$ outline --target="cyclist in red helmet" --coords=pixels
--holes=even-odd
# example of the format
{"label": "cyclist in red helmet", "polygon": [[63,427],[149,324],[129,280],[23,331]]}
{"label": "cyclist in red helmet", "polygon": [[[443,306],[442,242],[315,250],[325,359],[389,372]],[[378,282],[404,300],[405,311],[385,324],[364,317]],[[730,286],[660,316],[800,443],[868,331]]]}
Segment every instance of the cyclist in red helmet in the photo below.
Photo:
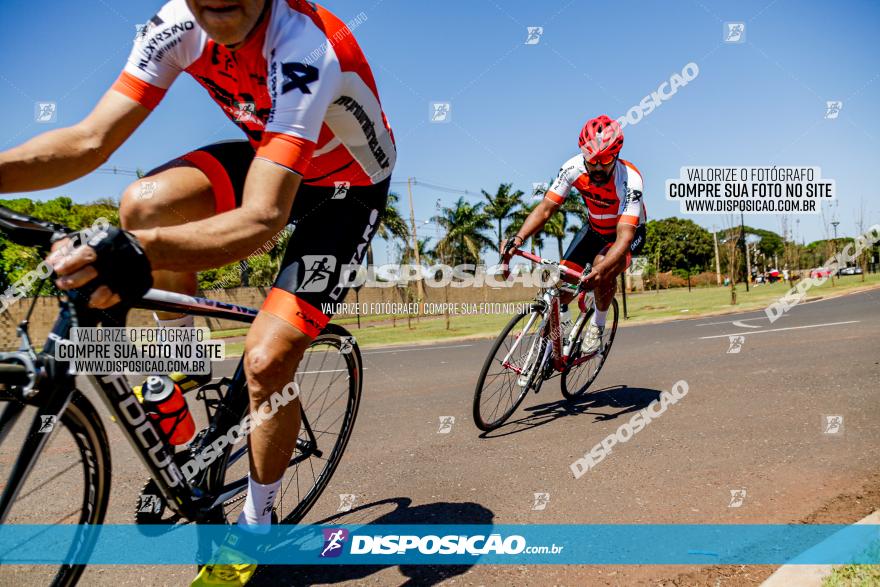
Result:
{"label": "cyclist in red helmet", "polygon": [[[644,248],[646,213],[642,199],[643,183],[641,174],[632,163],[618,158],[625,139],[619,123],[604,114],[588,121],[581,131],[578,142],[581,152],[564,163],[541,203],[534,209],[514,236],[501,244],[502,264],[510,260],[510,251],[540,230],[574,190],[580,194],[588,210],[588,222],[577,234],[563,256],[561,264],[578,271],[583,271],[585,263],[591,262],[593,266],[585,281],[596,293],[596,309],[588,326],[582,348],[585,354],[600,350],[607,312],[616,291],[616,278],[630,265],[632,256],[637,254]],[[567,328],[572,323],[567,307],[563,306],[563,326]],[[563,305],[571,301],[570,294],[562,296]]]}

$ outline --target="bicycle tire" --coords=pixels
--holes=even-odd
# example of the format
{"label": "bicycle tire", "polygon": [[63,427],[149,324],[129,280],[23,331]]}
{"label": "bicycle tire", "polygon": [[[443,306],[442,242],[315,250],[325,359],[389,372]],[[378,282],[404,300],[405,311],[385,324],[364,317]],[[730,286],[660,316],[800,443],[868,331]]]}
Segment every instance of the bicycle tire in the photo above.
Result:
{"label": "bicycle tire", "polygon": [[[595,370],[589,375],[585,383],[570,382],[569,378],[583,365],[589,365],[592,359],[572,368],[571,363],[579,357],[579,348],[574,352],[569,360],[569,365],[564,370],[560,382],[562,394],[566,399],[572,400],[583,396],[598,376],[612,347],[618,326],[619,310],[616,298],[612,298],[612,302],[609,311],[611,329]],[[595,308],[590,308],[581,324],[574,340],[579,340],[584,328],[592,316]],[[606,321],[606,328],[610,325]]]}
{"label": "bicycle tire", "polygon": [[[348,377],[345,413],[339,434],[327,458],[327,463],[316,477],[313,485],[289,512],[279,519],[281,524],[296,524],[304,518],[320,497],[338,466],[349,441],[356,419],[363,387],[363,369],[361,353],[356,343],[351,342],[351,352],[343,353],[344,337],[353,342],[353,337],[343,327],[333,324],[329,324],[310,344],[309,348],[325,345],[330,345],[340,350],[340,356],[345,358]],[[228,447],[219,465],[224,469],[219,473],[219,479],[225,479],[228,460],[233,447]],[[283,499],[285,485],[283,476],[276,508]],[[228,500],[224,505],[224,511],[230,505],[232,500]],[[309,417],[309,410],[304,405],[304,411]],[[228,518],[228,512],[223,511],[224,518]],[[294,465],[290,465],[287,469],[288,473]],[[302,362],[298,371],[302,371]],[[322,452],[327,455],[327,451]]]}
{"label": "bicycle tire", "polygon": [[[521,311],[511,319],[496,339],[484,363],[476,384],[473,403],[473,418],[476,426],[481,430],[487,432],[494,430],[503,425],[506,420],[512,415],[522,402],[530,389],[535,385],[536,378],[541,376],[540,369],[533,370],[526,385],[522,387],[518,396],[501,415],[491,421],[482,414],[481,406],[487,378],[490,369],[496,361],[497,354],[509,335],[521,320],[535,313],[543,313],[545,307],[541,304],[534,304],[531,308]],[[540,357],[543,352],[545,342],[542,338],[536,356]],[[540,328],[536,332],[540,337]]]}
{"label": "bicycle tire", "polygon": [[[83,481],[84,493],[82,497],[80,516],[76,523],[83,526],[82,532],[86,533],[84,539],[75,541],[68,553],[69,558],[81,558],[83,553],[89,552],[94,546],[100,524],[104,521],[108,505],[112,473],[110,449],[106,431],[97,411],[89,400],[79,392],[75,390],[68,405],[60,419],[61,425],[70,434],[79,451],[83,468]],[[54,587],[68,587],[76,585],[85,569],[85,564],[68,564],[60,566],[50,585]],[[37,463],[34,463],[34,467],[24,486],[29,488],[28,481],[32,479]],[[62,430],[56,430],[51,433],[56,436]],[[15,502],[12,503],[11,514],[15,509]],[[27,497],[20,494],[17,501]],[[36,461],[46,453],[42,451]],[[7,523],[13,523],[7,517]]]}

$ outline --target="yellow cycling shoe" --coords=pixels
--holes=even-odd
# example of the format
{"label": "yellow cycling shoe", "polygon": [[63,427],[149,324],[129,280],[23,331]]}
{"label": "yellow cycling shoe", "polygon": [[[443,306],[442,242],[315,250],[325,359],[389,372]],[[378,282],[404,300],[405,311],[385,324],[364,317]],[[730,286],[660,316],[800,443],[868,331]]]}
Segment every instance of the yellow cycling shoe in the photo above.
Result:
{"label": "yellow cycling shoe", "polygon": [[215,557],[216,563],[203,566],[196,578],[192,582],[190,587],[237,586],[245,585],[253,576],[257,568],[256,560],[224,544],[219,548]]}

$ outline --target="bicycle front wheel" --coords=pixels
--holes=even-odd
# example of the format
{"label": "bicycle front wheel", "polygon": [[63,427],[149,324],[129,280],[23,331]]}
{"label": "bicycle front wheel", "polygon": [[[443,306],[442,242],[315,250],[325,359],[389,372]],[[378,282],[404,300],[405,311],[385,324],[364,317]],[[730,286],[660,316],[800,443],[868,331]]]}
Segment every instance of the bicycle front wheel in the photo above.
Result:
{"label": "bicycle front wheel", "polygon": [[531,309],[523,311],[513,317],[496,340],[484,364],[476,385],[473,406],[473,416],[476,426],[483,431],[491,431],[501,426],[514,412],[541,375],[541,365],[547,342],[541,335],[543,323],[543,307],[535,304]]}
{"label": "bicycle front wheel", "polygon": [[[37,433],[49,435],[30,472],[11,505],[5,525],[30,524],[46,525],[79,524],[78,529],[69,535],[60,533],[51,553],[54,559],[59,553],[66,553],[69,560],[80,559],[91,550],[97,537],[97,526],[103,522],[108,505],[111,473],[110,451],[106,433],[95,407],[76,390],[59,421],[42,422]],[[24,541],[3,553],[5,561],[31,559],[31,564],[0,564],[0,585],[33,585],[63,587],[75,585],[85,569],[85,565],[48,565],[34,558]],[[3,469],[15,462],[20,448],[30,432],[30,425],[37,410],[12,401],[0,402],[5,439],[0,447],[0,463]],[[4,477],[0,489],[4,489],[8,479]],[[9,418],[18,411],[18,419]]]}
{"label": "bicycle front wheel", "polygon": [[595,309],[591,308],[581,323],[579,331],[574,338],[575,342],[573,346],[569,364],[564,371],[561,380],[561,390],[564,397],[568,399],[574,399],[583,395],[596,379],[611,349],[618,325],[618,304],[616,298],[613,298],[606,319],[606,325],[602,338],[601,350],[587,356],[581,353],[582,335]]}
{"label": "bicycle front wheel", "polygon": [[[300,389],[299,399],[302,409],[302,421],[295,451],[283,477],[276,502],[275,514],[282,523],[296,524],[302,520],[323,492],[340,462],[352,432],[358,410],[362,387],[362,358],[353,337],[344,328],[331,324],[308,346],[294,378]],[[223,515],[231,524],[236,521],[244,503],[249,465],[246,440],[242,439],[231,447],[226,462],[224,491],[230,496],[223,502]]]}

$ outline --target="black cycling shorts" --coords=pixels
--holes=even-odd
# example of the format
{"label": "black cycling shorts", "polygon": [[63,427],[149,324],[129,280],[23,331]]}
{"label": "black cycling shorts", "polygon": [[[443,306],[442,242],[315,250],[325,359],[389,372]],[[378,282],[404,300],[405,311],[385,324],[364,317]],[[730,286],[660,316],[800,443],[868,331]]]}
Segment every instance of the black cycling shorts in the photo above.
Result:
{"label": "black cycling shorts", "polygon": [[[349,288],[343,286],[343,270],[360,264],[370,242],[377,230],[381,216],[385,209],[390,182],[389,178],[375,185],[323,187],[301,184],[294,200],[288,222],[293,228],[278,275],[261,309],[285,320],[310,337],[316,337],[333,316],[330,306],[343,301]],[[249,142],[241,140],[215,143],[186,154],[182,158],[205,173],[211,182],[218,214],[241,206],[245,178],[255,153]]]}
{"label": "black cycling shorts", "polygon": [[[600,234],[587,223],[576,235],[563,256],[561,265],[582,273],[586,263],[594,263],[597,255],[604,255],[607,251],[614,244],[614,240],[608,240]],[[626,267],[630,267],[632,256],[640,254],[645,244],[646,238],[646,228],[644,224],[639,224],[636,228],[636,232],[626,257]]]}

